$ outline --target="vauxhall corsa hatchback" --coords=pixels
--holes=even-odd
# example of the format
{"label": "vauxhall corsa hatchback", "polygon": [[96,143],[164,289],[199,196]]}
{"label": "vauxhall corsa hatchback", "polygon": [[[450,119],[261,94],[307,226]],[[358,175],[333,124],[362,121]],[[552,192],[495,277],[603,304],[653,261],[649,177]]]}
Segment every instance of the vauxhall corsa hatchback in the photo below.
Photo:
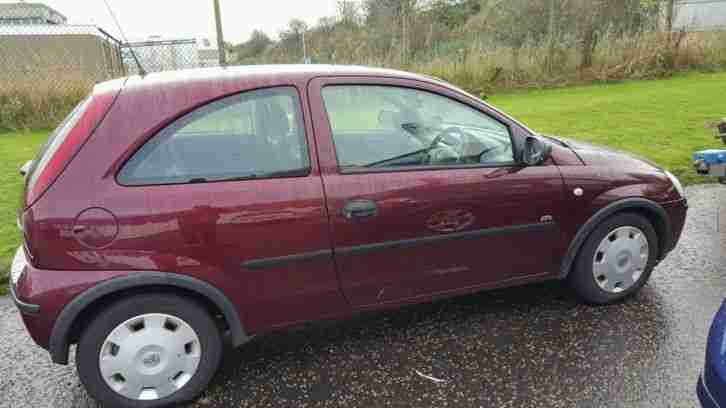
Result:
{"label": "vauxhall corsa hatchback", "polygon": [[619,301],[642,288],[656,265],[675,247],[683,228],[688,204],[682,186],[673,175],[640,159],[591,145],[538,135],[497,109],[440,80],[397,71],[343,66],[259,66],[194,70],[127,78],[99,84],[54,132],[35,160],[22,168],[26,179],[18,220],[24,239],[12,265],[11,292],[34,342],[48,350],[54,363],[68,364],[70,346],[76,344],[77,371],[89,394],[110,407],[152,407],[190,400],[202,392],[219,366],[224,338],[238,347],[258,333],[316,319],[344,317],[356,312],[381,309],[482,290],[548,280],[564,280],[584,302],[601,305]]}

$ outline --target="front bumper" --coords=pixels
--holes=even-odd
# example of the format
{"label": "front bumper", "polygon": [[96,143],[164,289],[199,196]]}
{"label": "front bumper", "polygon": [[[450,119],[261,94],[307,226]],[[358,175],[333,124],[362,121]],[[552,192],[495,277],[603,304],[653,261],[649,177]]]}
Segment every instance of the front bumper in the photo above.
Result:
{"label": "front bumper", "polygon": [[700,402],[703,408],[722,408],[715,399],[705,384],[702,373],[699,377],[697,385],[697,394]]}
{"label": "front bumper", "polygon": [[683,232],[689,207],[687,199],[683,197],[683,199],[662,204],[663,208],[666,212],[670,226],[669,236],[667,236],[661,254],[661,260],[677,246]]}
{"label": "front bumper", "polygon": [[709,332],[707,343],[704,367],[700,376],[697,388],[698,396],[704,408],[715,408],[726,407],[726,300],[715,316]]}

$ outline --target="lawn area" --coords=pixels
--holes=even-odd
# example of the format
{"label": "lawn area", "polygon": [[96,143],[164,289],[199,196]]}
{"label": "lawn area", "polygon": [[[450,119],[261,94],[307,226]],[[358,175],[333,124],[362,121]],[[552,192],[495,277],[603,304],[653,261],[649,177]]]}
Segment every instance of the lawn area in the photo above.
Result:
{"label": "lawn area", "polygon": [[537,132],[588,141],[635,153],[650,159],[674,173],[686,184],[700,183],[714,180],[698,176],[692,168],[692,152],[708,148],[725,148],[716,138],[714,130],[705,128],[705,124],[726,117],[726,73],[710,74],[691,73],[666,80],[650,81],[637,81],[614,84],[576,87],[551,90],[518,92],[490,97],[489,102],[512,115]]}
{"label": "lawn area", "polygon": [[[696,175],[691,166],[692,153],[697,150],[722,146],[714,137],[713,129],[705,129],[705,123],[716,120],[726,115],[726,73],[712,74],[693,73],[666,80],[631,82],[536,91],[525,91],[493,96],[491,103],[516,117],[536,131],[589,141],[636,153],[652,160],[667,168],[689,184],[711,180]],[[22,182],[18,169],[26,161],[32,159],[47,135],[47,130],[0,134],[0,182],[4,192],[0,196],[0,277],[6,276],[14,251],[20,244],[20,234],[15,223],[16,214]],[[0,278],[0,294],[5,288],[6,279]]]}

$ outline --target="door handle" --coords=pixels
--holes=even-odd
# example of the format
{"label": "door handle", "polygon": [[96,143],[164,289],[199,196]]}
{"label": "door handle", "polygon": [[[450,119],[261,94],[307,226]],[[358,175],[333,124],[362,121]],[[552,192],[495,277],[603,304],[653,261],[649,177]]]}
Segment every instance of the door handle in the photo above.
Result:
{"label": "door handle", "polygon": [[374,201],[370,200],[355,200],[347,202],[342,211],[344,217],[348,219],[356,219],[376,217],[378,210],[377,204]]}

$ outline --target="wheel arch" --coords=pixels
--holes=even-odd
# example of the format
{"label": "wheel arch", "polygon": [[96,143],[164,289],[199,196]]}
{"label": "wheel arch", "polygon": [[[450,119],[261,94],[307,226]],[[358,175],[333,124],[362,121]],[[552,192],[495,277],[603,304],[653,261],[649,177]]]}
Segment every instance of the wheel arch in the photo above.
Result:
{"label": "wheel arch", "polygon": [[248,341],[250,337],[246,334],[236,308],[222,292],[208,283],[192,277],[172,273],[152,272],[139,272],[105,281],[83,292],[77,296],[67,305],[63,309],[56,320],[51,333],[48,350],[54,363],[68,365],[69,347],[92,315],[105,306],[128,295],[158,291],[176,294],[198,301],[210,311],[222,315],[230,331],[232,344],[236,347]]}
{"label": "wheel arch", "polygon": [[577,256],[584,243],[589,236],[603,221],[616,214],[626,212],[637,213],[647,218],[651,223],[655,229],[658,237],[658,250],[657,259],[661,260],[668,252],[671,229],[670,220],[666,211],[661,205],[653,201],[643,198],[625,198],[609,204],[598,211],[584,224],[580,227],[569,246],[565,257],[562,262],[560,272],[560,279],[566,279]]}

